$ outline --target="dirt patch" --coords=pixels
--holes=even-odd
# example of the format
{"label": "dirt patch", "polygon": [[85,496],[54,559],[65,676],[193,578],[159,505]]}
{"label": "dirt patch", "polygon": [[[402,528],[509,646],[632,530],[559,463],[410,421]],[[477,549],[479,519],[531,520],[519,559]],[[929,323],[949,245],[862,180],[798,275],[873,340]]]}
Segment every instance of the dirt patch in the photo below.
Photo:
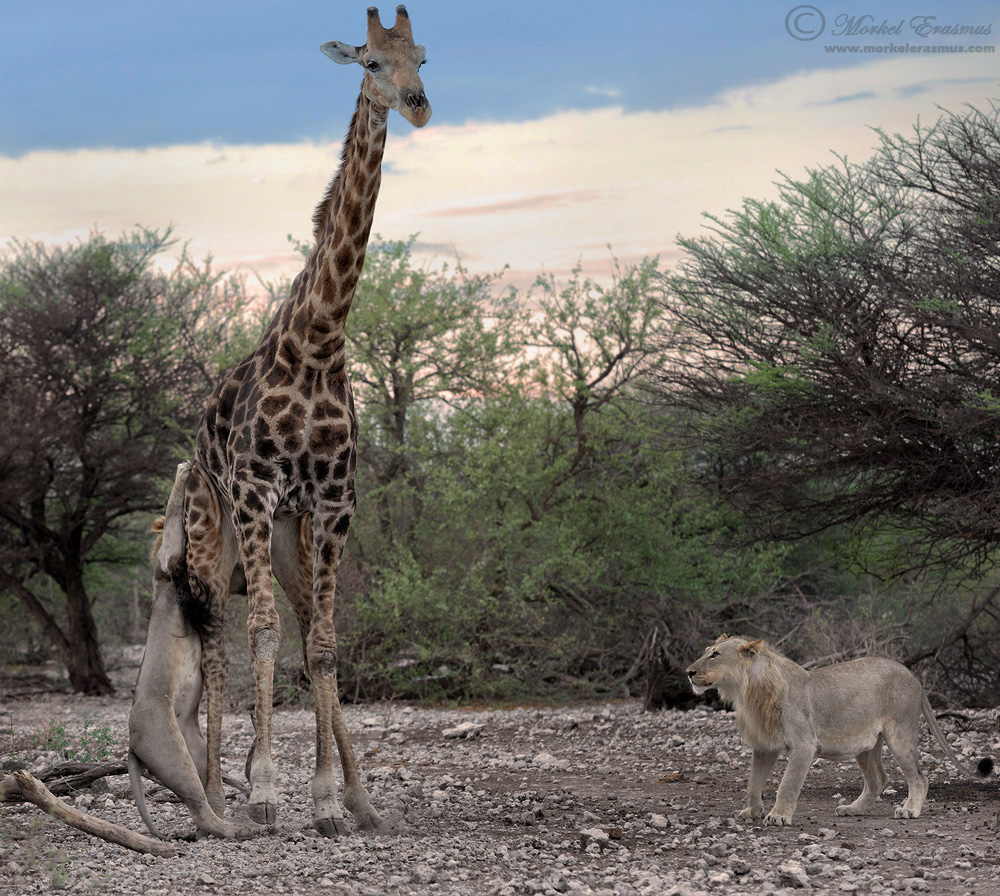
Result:
{"label": "dirt patch", "polygon": [[[893,818],[893,807],[905,798],[905,783],[889,757],[890,788],[866,818],[840,818],[834,806],[860,793],[861,775],[855,765],[816,762],[807,780],[792,828],[777,829],[739,822],[732,815],[742,806],[750,755],[739,739],[732,714],[709,711],[644,713],[635,701],[597,705],[503,710],[439,710],[391,704],[345,708],[371,801],[397,832],[326,840],[311,831],[310,781],[314,757],[314,719],[308,711],[276,711],[274,744],[280,791],[278,828],[273,835],[237,843],[206,839],[182,845],[183,856],[169,860],[140,856],[72,831],[30,807],[0,808],[0,892],[26,894],[52,889],[158,896],[176,892],[344,894],[654,894],[812,892],[979,894],[1000,893],[1000,791],[995,777],[982,784],[960,780],[925,734],[923,766],[932,779],[923,817],[905,822]],[[123,757],[129,700],[46,695],[3,700],[0,717],[5,759],[13,750],[37,770],[60,758],[42,747],[47,731],[63,730],[71,742],[87,720],[88,730],[110,730],[117,735],[116,757]],[[995,710],[942,720],[960,753],[972,764],[985,754],[1000,757]],[[138,831],[144,830],[124,778],[110,778],[107,788],[93,788],[72,798],[83,809]],[[238,777],[252,737],[248,718],[225,716],[225,772]],[[153,798],[153,818],[174,835],[192,834],[193,828],[184,806]],[[445,738],[443,731],[470,722],[483,726],[469,739]],[[229,808],[240,813],[245,798],[232,792]]]}

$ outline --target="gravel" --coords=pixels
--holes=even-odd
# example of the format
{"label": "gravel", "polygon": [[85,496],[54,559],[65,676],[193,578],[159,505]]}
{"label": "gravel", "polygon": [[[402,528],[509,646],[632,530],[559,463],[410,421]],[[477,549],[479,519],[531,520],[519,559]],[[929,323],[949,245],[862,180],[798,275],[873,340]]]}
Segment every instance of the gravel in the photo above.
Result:
{"label": "gravel", "polygon": [[[817,762],[809,774],[792,827],[779,829],[738,821],[732,816],[743,804],[749,756],[730,713],[701,710],[647,714],[632,700],[606,704],[500,710],[443,710],[392,704],[344,708],[371,800],[395,832],[375,835],[352,833],[338,841],[321,838],[311,828],[310,779],[314,756],[314,721],[308,711],[276,711],[274,718],[275,761],[280,792],[278,826],[272,834],[236,843],[208,838],[181,844],[182,856],[168,860],[139,855],[71,830],[28,805],[0,808],[0,893],[89,892],[159,896],[181,892],[228,894],[488,894],[494,896],[537,894],[693,896],[697,894],[1000,893],[1000,794],[995,777],[981,784],[961,780],[933,749],[922,758],[932,784],[922,818],[904,821],[893,818],[893,807],[905,798],[905,783],[889,758],[890,788],[865,818],[838,818],[834,806],[860,792],[861,775],[855,765]],[[0,705],[0,723],[14,744],[57,723],[77,732],[83,723],[110,726],[124,747],[129,700],[44,695]],[[995,710],[941,721],[959,753],[972,763],[983,755],[1000,756]],[[79,808],[144,833],[124,776],[72,797]],[[253,734],[248,718],[226,715],[224,771],[238,777]],[[174,836],[194,833],[185,807],[153,796],[153,819]],[[58,760],[52,752],[20,750],[34,772]],[[245,798],[230,789],[230,812],[244,813]]]}

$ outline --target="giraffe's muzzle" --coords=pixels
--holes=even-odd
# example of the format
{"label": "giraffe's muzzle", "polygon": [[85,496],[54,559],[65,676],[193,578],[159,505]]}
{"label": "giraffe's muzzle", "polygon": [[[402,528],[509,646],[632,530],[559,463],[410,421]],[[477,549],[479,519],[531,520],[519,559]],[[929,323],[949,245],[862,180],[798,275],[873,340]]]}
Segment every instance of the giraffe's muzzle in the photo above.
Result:
{"label": "giraffe's muzzle", "polygon": [[417,127],[423,127],[431,117],[431,109],[423,90],[408,92],[404,98],[404,104],[400,111],[411,124]]}

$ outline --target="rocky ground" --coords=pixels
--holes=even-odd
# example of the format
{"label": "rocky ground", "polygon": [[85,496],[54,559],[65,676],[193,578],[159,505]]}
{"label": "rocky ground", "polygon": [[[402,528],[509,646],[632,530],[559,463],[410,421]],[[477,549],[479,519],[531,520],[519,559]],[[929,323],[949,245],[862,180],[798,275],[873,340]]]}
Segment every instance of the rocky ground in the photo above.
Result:
{"label": "rocky ground", "polygon": [[[861,791],[857,766],[817,762],[806,783],[792,828],[778,829],[739,822],[732,816],[741,805],[750,760],[730,713],[703,710],[646,714],[635,701],[548,708],[442,710],[394,704],[346,707],[347,720],[373,803],[396,831],[326,840],[311,831],[310,775],[314,752],[313,717],[308,711],[277,711],[275,718],[275,752],[281,795],[276,833],[240,843],[208,839],[180,844],[182,855],[168,860],[138,855],[67,828],[31,806],[0,807],[0,893],[27,894],[52,890],[162,896],[175,893],[414,894],[602,894],[883,893],[1000,894],[1000,782],[962,782],[925,733],[923,766],[931,775],[931,791],[921,819],[899,821],[892,809],[905,798],[905,785],[892,759],[886,761],[893,783],[865,818],[839,818],[833,807]],[[51,694],[0,701],[3,759],[18,754],[36,771],[62,758],[43,747],[47,732],[62,729],[72,742],[82,730],[114,733],[116,756],[123,756],[129,699],[90,699]],[[947,716],[941,724],[970,764],[986,753],[1000,757],[996,711]],[[75,806],[140,832],[143,827],[123,775],[71,798]],[[252,736],[248,719],[226,716],[226,772],[238,776]],[[153,818],[177,836],[194,833],[185,807],[153,797]],[[231,809],[239,814],[245,798],[232,791]]]}

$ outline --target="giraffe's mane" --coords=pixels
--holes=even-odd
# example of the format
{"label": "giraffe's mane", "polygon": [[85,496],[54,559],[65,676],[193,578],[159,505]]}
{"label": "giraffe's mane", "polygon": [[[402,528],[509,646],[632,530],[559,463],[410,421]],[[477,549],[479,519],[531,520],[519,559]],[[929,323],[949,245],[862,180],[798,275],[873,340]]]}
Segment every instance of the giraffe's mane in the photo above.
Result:
{"label": "giraffe's mane", "polygon": [[343,143],[339,167],[328,187],[323,199],[318,203],[313,215],[314,239],[318,242],[322,234],[323,229],[331,217],[335,200],[340,190],[341,178],[346,162],[349,149],[354,143],[357,125],[361,109],[363,94],[359,93],[355,110],[351,120],[347,136]]}

